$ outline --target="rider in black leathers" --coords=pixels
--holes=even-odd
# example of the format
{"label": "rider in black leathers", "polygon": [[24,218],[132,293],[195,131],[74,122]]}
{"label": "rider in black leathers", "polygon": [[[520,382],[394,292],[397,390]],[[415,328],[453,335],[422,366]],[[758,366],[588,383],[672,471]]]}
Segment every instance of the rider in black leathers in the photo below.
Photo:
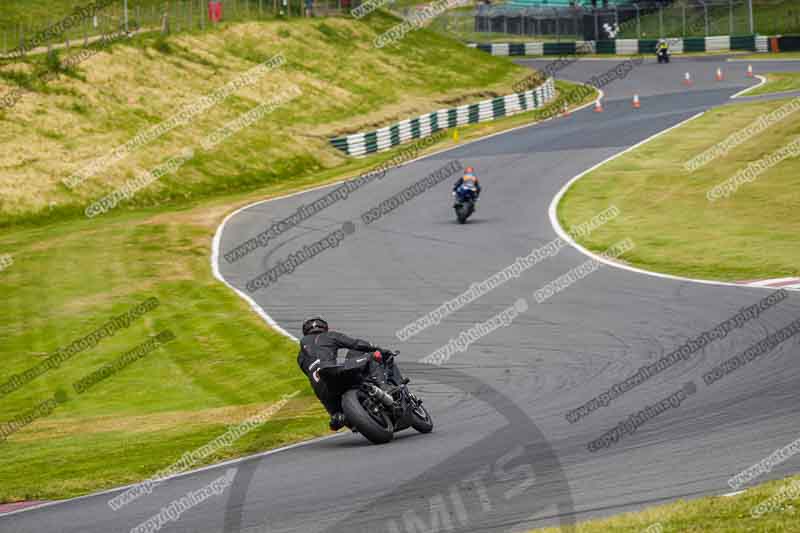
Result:
{"label": "rider in black leathers", "polygon": [[[297,360],[299,366],[309,379],[315,394],[331,416],[330,425],[331,430],[336,431],[346,424],[341,405],[341,398],[356,379],[360,379],[363,373],[363,369],[347,370],[337,364],[337,353],[339,349],[348,349],[360,352],[370,352],[370,364],[366,372],[370,374],[376,372],[383,357],[391,353],[363,340],[355,339],[341,333],[329,331],[327,322],[319,317],[313,317],[303,323],[303,336],[300,342],[300,349]],[[390,372],[398,383],[401,378],[395,364],[389,364]]]}

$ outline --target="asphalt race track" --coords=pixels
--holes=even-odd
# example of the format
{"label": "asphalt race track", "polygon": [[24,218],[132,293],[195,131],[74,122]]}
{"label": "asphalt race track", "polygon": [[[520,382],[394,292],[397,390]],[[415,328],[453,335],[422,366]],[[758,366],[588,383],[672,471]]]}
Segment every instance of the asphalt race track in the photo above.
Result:
{"label": "asphalt race track", "polygon": [[[540,304],[532,297],[535,291],[588,259],[569,246],[403,343],[395,337],[395,331],[557,237],[547,213],[552,199],[572,177],[617,153],[708,108],[728,103],[731,95],[756,82],[745,77],[746,63],[728,63],[717,57],[679,58],[666,66],[651,60],[606,87],[605,113],[584,109],[576,114],[457,147],[391,171],[233,264],[219,259],[222,276],[239,290],[278,260],[352,222],[352,234],[251,296],[279,325],[297,336],[302,318],[316,312],[328,318],[333,328],[401,350],[402,367],[432,413],[437,427],[430,436],[404,431],[388,446],[370,446],[361,436],[345,433],[281,451],[177,477],[119,511],[113,513],[106,504],[115,493],[96,495],[0,518],[3,533],[127,533],[174,500],[237,467],[234,486],[159,529],[166,532],[321,532],[524,531],[530,527],[560,524],[566,532],[576,520],[613,514],[675,499],[732,492],[726,480],[797,438],[800,365],[795,337],[710,386],[703,382],[703,373],[800,317],[800,296],[794,293],[742,326],[576,422],[570,424],[564,415],[657,359],[770,294],[769,290],[703,284],[648,276],[605,266]],[[474,166],[485,187],[478,210],[466,225],[457,225],[451,205],[452,176],[367,226],[360,215],[451,161]],[[221,232],[222,254],[327,192],[327,188],[250,206],[231,217]],[[524,297],[529,309],[439,366],[417,362],[470,327],[506,309]],[[630,415],[683,389],[692,392],[679,406],[662,413],[608,447],[590,453],[587,445]],[[580,61],[559,72],[561,79],[584,80],[613,68],[617,61]],[[800,470],[794,457],[758,480],[779,478]],[[757,72],[793,69],[791,64],[758,63]],[[694,86],[688,89],[681,83],[685,71],[693,72]],[[716,66],[724,67],[727,81],[714,81]],[[642,97],[642,109],[630,107],[634,91]],[[524,64],[541,67],[548,62],[523,60]]]}

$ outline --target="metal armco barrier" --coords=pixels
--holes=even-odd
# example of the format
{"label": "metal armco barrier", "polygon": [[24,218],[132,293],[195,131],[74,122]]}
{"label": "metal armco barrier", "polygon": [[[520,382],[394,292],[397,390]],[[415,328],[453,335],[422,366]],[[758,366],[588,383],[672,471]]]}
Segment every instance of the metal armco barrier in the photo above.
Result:
{"label": "metal armco barrier", "polygon": [[[630,55],[642,54],[653,55],[658,39],[617,39],[596,41],[509,43],[491,43],[487,44],[471,43],[467,45],[497,56],[548,55],[568,56],[584,53]],[[768,52],[768,36],[720,36],[693,38],[667,38],[671,53],[678,54],[689,52],[725,51],[737,50],[763,52]],[[779,40],[786,40],[789,46],[795,46],[794,50],[800,50],[800,37],[784,37]],[[784,44],[780,44],[782,51]]]}
{"label": "metal armco barrier", "polygon": [[[545,83],[528,91],[502,96],[476,103],[449,109],[443,109],[411,119],[367,133],[359,133],[331,139],[331,145],[350,156],[360,156],[386,150],[413,139],[428,137],[437,131],[463,125],[494,120],[498,118],[536,109],[542,108],[555,99],[555,81],[550,77]],[[509,48],[507,44],[504,52],[508,55]]]}

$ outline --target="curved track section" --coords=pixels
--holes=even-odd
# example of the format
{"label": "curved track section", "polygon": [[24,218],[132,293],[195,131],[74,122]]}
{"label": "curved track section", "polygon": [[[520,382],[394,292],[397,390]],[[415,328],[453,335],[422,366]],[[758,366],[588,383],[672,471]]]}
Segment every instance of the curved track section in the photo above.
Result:
{"label": "curved track section", "polygon": [[[403,343],[394,331],[557,237],[548,217],[549,202],[572,177],[615,154],[710,107],[727,103],[730,96],[755,82],[744,77],[746,64],[724,63],[724,57],[679,59],[667,66],[646,63],[606,87],[605,114],[586,109],[572,116],[467,144],[393,170],[232,264],[219,257],[219,270],[229,284],[252,297],[282,328],[295,333],[306,314],[323,313],[335,328],[400,349],[405,371],[435,417],[436,429],[430,436],[404,432],[389,446],[370,446],[358,435],[344,434],[175,478],[115,514],[105,504],[112,495],[97,495],[0,519],[2,532],[127,532],[173,500],[221,476],[227,468],[238,468],[237,481],[226,496],[209,500],[159,529],[172,532],[309,532],[524,531],[529,527],[561,524],[566,532],[574,520],[616,513],[671,499],[729,492],[726,480],[796,438],[796,405],[800,397],[796,338],[789,340],[710,387],[701,379],[712,367],[800,317],[800,300],[794,295],[573,424],[564,414],[769,294],[763,290],[662,279],[604,267],[538,305],[532,293],[588,259],[570,246]],[[450,205],[450,178],[368,225],[359,217],[397,192],[454,160],[475,167],[486,188],[478,210],[466,226],[456,224]],[[324,194],[328,188],[250,206],[229,219],[220,232],[220,247],[224,253]],[[529,309],[438,366],[414,363],[468,329],[507,308],[524,297]],[[337,246],[326,250],[267,287],[249,294],[247,283],[289,255],[340,228],[349,229]],[[587,445],[630,415],[680,390],[692,393],[677,407],[663,412],[608,447],[591,453]],[[580,61],[559,73],[559,77],[582,81],[613,68],[614,61]],[[765,477],[780,477],[797,470],[797,460],[789,460]],[[696,85],[688,90],[681,83],[685,71],[691,71]],[[634,91],[642,97],[642,109],[633,110],[629,101]],[[714,82],[716,66],[725,68],[728,82]],[[760,70],[783,70],[781,65],[758,64]],[[522,61],[536,67],[545,61]]]}

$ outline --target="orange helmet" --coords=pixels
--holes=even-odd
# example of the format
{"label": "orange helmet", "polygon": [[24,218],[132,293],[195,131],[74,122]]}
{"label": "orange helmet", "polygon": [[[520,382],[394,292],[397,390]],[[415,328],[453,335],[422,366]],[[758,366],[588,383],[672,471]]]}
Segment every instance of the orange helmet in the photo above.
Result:
{"label": "orange helmet", "polygon": [[465,173],[470,174],[472,174],[474,172],[474,168],[470,166],[465,169]]}

